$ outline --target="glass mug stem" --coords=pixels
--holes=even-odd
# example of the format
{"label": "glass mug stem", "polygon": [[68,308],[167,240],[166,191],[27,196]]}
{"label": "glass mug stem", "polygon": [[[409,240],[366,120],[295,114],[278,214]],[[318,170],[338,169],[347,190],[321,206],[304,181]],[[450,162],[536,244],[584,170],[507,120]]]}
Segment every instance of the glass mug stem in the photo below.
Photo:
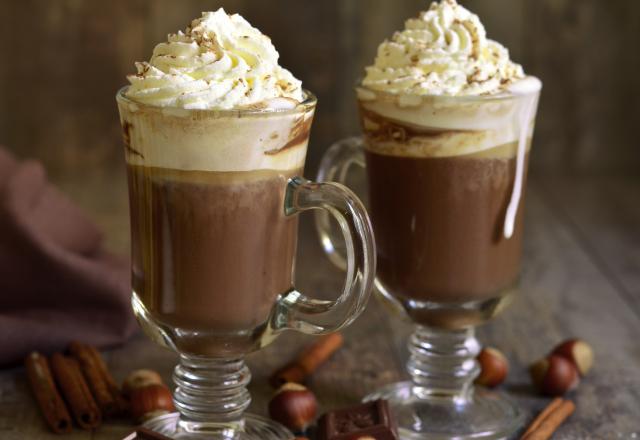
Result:
{"label": "glass mug stem", "polygon": [[251,398],[247,388],[251,378],[250,372],[243,359],[211,359],[185,355],[180,355],[180,360],[174,371],[173,377],[176,388],[174,394],[174,403],[180,414],[179,427],[187,432],[238,430],[243,430],[243,414],[251,402]]}
{"label": "glass mug stem", "polygon": [[475,328],[469,328],[457,330],[445,330],[422,326],[417,326],[408,343],[410,358],[406,367],[412,382],[412,394],[419,399],[450,399],[458,403],[465,403],[471,400],[473,390],[473,382],[480,370],[476,358],[480,351],[480,345],[475,336]]}

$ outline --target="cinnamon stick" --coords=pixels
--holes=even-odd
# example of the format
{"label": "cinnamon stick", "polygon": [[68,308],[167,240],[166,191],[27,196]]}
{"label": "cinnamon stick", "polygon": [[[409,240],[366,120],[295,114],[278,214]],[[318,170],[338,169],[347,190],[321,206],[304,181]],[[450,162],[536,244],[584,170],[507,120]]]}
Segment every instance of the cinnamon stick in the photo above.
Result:
{"label": "cinnamon stick", "polygon": [[96,348],[89,345],[75,341],[70,343],[68,348],[69,352],[78,362],[82,372],[97,403],[105,417],[110,417],[118,414],[124,412],[126,404],[119,387],[111,375],[104,361]]}
{"label": "cinnamon stick", "polygon": [[270,379],[271,385],[277,388],[288,382],[301,383],[310,375],[336,351],[343,345],[344,339],[341,333],[333,333],[328,335],[320,337],[316,342],[301,353],[297,358],[280,369],[273,374]]}
{"label": "cinnamon stick", "polygon": [[[522,440],[546,440],[550,438],[558,428],[575,410],[575,404],[569,400],[562,400],[559,405],[555,400],[535,419],[533,425],[535,422],[535,429],[529,430],[523,435]],[[553,409],[546,411],[550,406]],[[541,416],[546,413],[546,417],[541,417]]]}
{"label": "cinnamon stick", "polygon": [[77,423],[81,428],[88,429],[96,428],[101,422],[101,413],[95,401],[83,376],[77,361],[60,353],[55,353],[51,359],[51,368],[54,376],[70,408]]}
{"label": "cinnamon stick", "polygon": [[114,397],[122,395],[120,387],[115,380],[109,371],[107,366],[98,350],[94,346],[90,345],[86,345],[87,348],[92,355],[98,368],[109,389],[114,396]]}
{"label": "cinnamon stick", "polygon": [[527,430],[522,434],[522,438],[526,437],[529,434],[538,428],[541,424],[544,419],[545,419],[561,405],[564,399],[557,397],[551,401],[538,415],[531,423]]}
{"label": "cinnamon stick", "polygon": [[60,434],[64,433],[68,433],[72,431],[71,417],[67,408],[61,396],[56,387],[50,368],[48,360],[43,356],[36,352],[32,352],[25,360],[25,367],[30,386],[42,413],[47,423],[53,432]]}
{"label": "cinnamon stick", "polygon": [[100,371],[102,376],[105,381],[108,388],[116,402],[118,413],[123,414],[129,412],[129,403],[125,397],[119,384],[115,380],[111,374],[100,352],[93,345],[87,345],[89,351],[92,355],[98,368]]}

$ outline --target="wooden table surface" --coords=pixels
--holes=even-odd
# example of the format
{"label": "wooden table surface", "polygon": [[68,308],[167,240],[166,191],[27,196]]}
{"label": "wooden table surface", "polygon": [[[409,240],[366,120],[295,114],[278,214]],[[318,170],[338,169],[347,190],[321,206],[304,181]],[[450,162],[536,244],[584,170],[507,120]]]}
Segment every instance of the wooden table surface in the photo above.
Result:
{"label": "wooden table surface", "polygon": [[[479,330],[480,342],[501,348],[510,359],[512,371],[502,389],[519,402],[533,417],[549,400],[535,395],[530,385],[526,366],[544,355],[557,342],[576,335],[587,340],[595,347],[596,359],[594,370],[570,396],[577,403],[577,412],[556,434],[556,439],[632,439],[640,436],[640,178],[554,178],[538,176],[530,180],[526,204],[526,233],[521,295],[506,312]],[[345,331],[346,345],[311,380],[309,385],[316,393],[323,409],[351,404],[376,387],[403,377],[407,352],[405,345],[411,326],[386,313],[373,299],[362,317]],[[22,368],[0,371],[0,438],[5,440],[62,438],[48,433],[27,388]],[[76,185],[72,182],[58,182],[80,203],[90,210],[109,236],[109,247],[124,252],[128,241],[125,188],[121,176],[102,176],[93,180],[108,185],[109,190],[96,197],[95,185]],[[298,278],[299,287],[310,295],[330,296],[341,286],[342,276],[322,255],[313,232],[310,214],[302,222]],[[310,342],[310,337],[288,333],[264,350],[247,357],[254,377],[250,386],[253,397],[251,411],[264,414],[271,390],[267,383],[269,373],[286,361],[302,346]],[[175,355],[154,345],[143,336],[139,335],[124,346],[104,354],[116,378],[121,379],[132,369],[146,367],[157,369],[168,381],[176,359]],[[68,439],[120,439],[132,428],[121,423],[105,425],[95,432],[74,431]]]}

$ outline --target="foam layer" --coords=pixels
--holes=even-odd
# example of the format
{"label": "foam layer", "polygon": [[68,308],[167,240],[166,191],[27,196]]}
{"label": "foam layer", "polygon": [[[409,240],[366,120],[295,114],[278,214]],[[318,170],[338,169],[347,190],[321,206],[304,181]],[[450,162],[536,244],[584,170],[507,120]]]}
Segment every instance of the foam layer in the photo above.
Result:
{"label": "foam layer", "polygon": [[183,170],[216,171],[291,170],[303,168],[305,159],[309,132],[313,116],[313,108],[303,107],[298,111],[252,113],[193,111],[166,108],[144,107],[120,98],[119,104],[125,144],[125,155],[127,163],[135,165]]}
{"label": "foam layer", "polygon": [[363,129],[369,140],[366,147],[381,154],[415,157],[446,157],[479,153],[500,146],[517,142],[523,129],[527,131],[527,137],[531,137],[533,132],[535,112],[523,120],[523,114],[529,107],[530,103],[537,103],[541,83],[537,78],[528,77],[514,84],[514,91],[488,97],[466,98],[405,95],[394,95],[361,88],[357,90],[361,110]]}

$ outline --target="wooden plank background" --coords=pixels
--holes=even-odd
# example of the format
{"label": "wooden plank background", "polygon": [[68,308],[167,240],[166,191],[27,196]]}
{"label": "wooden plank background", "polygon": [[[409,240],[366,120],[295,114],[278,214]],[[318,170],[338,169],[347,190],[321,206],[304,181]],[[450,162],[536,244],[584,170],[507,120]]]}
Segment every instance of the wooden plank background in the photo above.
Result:
{"label": "wooden plank background", "polygon": [[[55,178],[69,172],[102,173],[107,175],[122,165],[121,143],[114,99],[115,91],[125,83],[125,75],[133,71],[133,61],[148,59],[154,45],[165,38],[166,34],[183,28],[202,11],[224,6],[229,12],[239,12],[273,39],[285,66],[289,67],[320,100],[309,153],[308,174],[313,175],[322,152],[332,140],[358,132],[352,86],[371,60],[380,41],[402,26],[404,20],[429,6],[426,0],[115,0],[100,2],[85,0],[1,0],[0,54],[0,141],[22,156],[42,159]],[[532,161],[533,173],[576,174],[636,174],[640,164],[637,128],[640,123],[640,2],[627,0],[470,0],[462,2],[481,16],[491,37],[510,47],[514,59],[524,64],[526,71],[543,78],[544,88]]]}

